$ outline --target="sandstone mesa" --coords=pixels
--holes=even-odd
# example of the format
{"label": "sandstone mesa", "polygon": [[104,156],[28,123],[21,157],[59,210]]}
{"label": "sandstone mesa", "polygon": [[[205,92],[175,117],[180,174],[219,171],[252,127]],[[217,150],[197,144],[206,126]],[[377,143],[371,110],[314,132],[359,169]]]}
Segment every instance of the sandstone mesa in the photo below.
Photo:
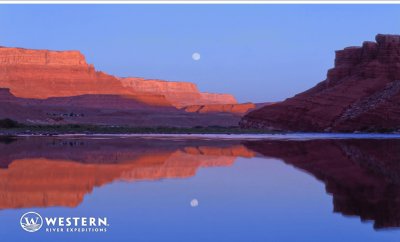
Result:
{"label": "sandstone mesa", "polygon": [[94,66],[86,63],[85,57],[78,51],[62,51],[34,50],[19,48],[12,48],[0,47],[0,87],[9,88],[12,94],[18,97],[43,99],[51,97],[59,97],[74,96],[88,94],[102,94],[129,95],[139,101],[153,105],[167,106],[171,105],[179,108],[190,105],[223,104],[236,104],[237,102],[233,96],[228,94],[216,94],[200,92],[195,84],[186,82],[171,82],[159,80],[147,80],[143,78],[123,78],[117,77],[95,70]]}

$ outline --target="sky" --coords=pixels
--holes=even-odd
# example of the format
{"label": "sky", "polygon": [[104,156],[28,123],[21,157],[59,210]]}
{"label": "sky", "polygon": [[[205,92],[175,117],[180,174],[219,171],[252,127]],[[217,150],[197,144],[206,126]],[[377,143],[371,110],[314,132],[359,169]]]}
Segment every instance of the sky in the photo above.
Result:
{"label": "sky", "polygon": [[[96,69],[121,77],[133,76],[174,81],[186,81],[196,83],[201,91],[233,94],[241,102],[262,102],[283,100],[309,88],[326,78],[326,71],[334,65],[334,51],[350,46],[359,46],[364,41],[372,41],[377,33],[400,34],[400,5],[0,5],[0,46],[58,50],[79,50],[86,56],[87,62],[95,65]],[[192,53],[200,53],[200,60],[193,60]]]}

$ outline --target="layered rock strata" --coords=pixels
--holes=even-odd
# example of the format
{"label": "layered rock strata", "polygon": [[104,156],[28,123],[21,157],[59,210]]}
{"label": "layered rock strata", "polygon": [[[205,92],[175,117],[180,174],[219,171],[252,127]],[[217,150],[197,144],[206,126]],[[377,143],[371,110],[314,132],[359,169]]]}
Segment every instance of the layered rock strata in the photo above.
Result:
{"label": "layered rock strata", "polygon": [[370,132],[377,131],[391,131],[400,129],[400,35],[386,35],[378,34],[375,42],[364,42],[361,47],[351,47],[336,51],[335,67],[329,70],[326,79],[312,88],[282,102],[253,111],[246,115],[241,122],[242,127],[253,127],[265,129],[300,131],[366,131]]}
{"label": "layered rock strata", "polygon": [[84,56],[78,51],[62,51],[34,50],[18,48],[12,48],[0,47],[0,87],[7,88],[17,97],[43,99],[51,97],[63,97],[90,94],[99,94],[128,95],[140,102],[153,105],[183,107],[188,105],[201,104],[235,104],[237,103],[234,97],[228,94],[212,94],[199,92],[196,85],[192,83],[182,82],[170,82],[159,80],[148,80],[141,78],[120,78],[95,70],[94,66],[87,63]]}

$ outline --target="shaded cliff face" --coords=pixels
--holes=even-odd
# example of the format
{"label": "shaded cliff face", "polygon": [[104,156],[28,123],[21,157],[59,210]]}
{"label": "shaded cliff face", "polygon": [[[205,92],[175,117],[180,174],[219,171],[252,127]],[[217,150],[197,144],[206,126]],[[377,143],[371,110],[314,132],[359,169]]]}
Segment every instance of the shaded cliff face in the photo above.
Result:
{"label": "shaded cliff face", "polygon": [[336,52],[335,67],[328,71],[327,79],[314,87],[282,102],[253,111],[244,117],[241,123],[242,127],[254,127],[268,129],[304,131],[371,131],[394,130],[400,129],[400,81],[400,35],[376,35],[376,42],[364,42],[362,47],[350,47]]}
{"label": "shaded cliff face", "polygon": [[312,140],[310,141],[255,141],[245,142],[244,145],[249,149],[269,157],[274,157],[280,159],[286,163],[307,172],[325,184],[327,193],[332,194],[334,211],[345,215],[358,216],[362,221],[373,220],[375,229],[394,227],[400,227],[400,165],[398,161],[400,157],[400,140]]}
{"label": "shaded cliff face", "polygon": [[254,152],[248,150],[243,146],[234,142],[223,145],[216,143],[190,140],[185,144],[180,142],[156,140],[126,139],[73,139],[51,138],[31,138],[29,139],[20,139],[5,143],[0,143],[0,155],[1,161],[7,161],[0,170],[0,209],[59,206],[76,207],[82,202],[85,195],[92,192],[94,188],[116,181],[157,180],[167,178],[184,178],[194,176],[200,167],[231,166],[238,156],[250,157],[254,156]]}
{"label": "shaded cliff face", "polygon": [[79,51],[63,51],[33,50],[17,48],[10,48],[0,47],[0,87],[9,88],[12,94],[18,97],[43,99],[51,97],[63,97],[90,94],[128,95],[140,102],[152,105],[161,106],[170,106],[181,107],[196,104],[235,104],[236,100],[232,95],[224,94],[214,94],[200,93],[195,84],[180,82],[169,82],[158,80],[147,80],[139,78],[118,78],[95,70],[93,66],[86,63],[85,58]]}
{"label": "shaded cliff face", "polygon": [[0,88],[0,119],[9,118],[25,124],[43,124],[48,125],[71,124],[112,125],[128,126],[133,127],[169,127],[222,126],[237,126],[240,119],[239,115],[233,112],[201,113],[189,113],[184,110],[180,110],[172,106],[161,106],[144,103],[129,95],[94,94],[68,97],[56,97],[44,99],[36,99],[18,98],[12,95],[9,90]]}

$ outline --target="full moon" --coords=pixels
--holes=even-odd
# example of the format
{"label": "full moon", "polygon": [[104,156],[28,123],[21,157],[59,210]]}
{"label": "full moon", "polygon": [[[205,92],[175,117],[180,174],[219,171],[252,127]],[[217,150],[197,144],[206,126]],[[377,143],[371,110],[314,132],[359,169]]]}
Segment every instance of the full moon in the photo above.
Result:
{"label": "full moon", "polygon": [[193,199],[193,201],[192,199],[190,203],[191,207],[196,207],[200,204],[199,203],[197,199]]}
{"label": "full moon", "polygon": [[192,54],[192,59],[196,61],[200,60],[201,56],[200,53],[196,52]]}

